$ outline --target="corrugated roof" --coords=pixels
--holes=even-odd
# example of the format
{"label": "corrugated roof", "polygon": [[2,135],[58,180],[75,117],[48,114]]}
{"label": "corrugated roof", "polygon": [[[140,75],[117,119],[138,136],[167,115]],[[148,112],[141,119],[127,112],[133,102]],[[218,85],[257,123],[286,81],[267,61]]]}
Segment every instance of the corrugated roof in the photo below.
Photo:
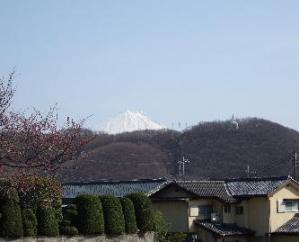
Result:
{"label": "corrugated roof", "polygon": [[296,214],[293,218],[284,224],[276,230],[273,234],[299,234],[299,214]]}
{"label": "corrugated roof", "polygon": [[63,184],[63,198],[74,198],[80,194],[103,195],[113,195],[117,197],[122,197],[131,193],[140,192],[144,193],[148,195],[158,190],[165,185],[169,183],[167,179],[163,178],[158,179],[142,179],[136,180],[120,181],[104,180],[92,182],[84,183],[69,183]]}
{"label": "corrugated roof", "polygon": [[214,233],[221,236],[244,236],[253,235],[254,233],[253,231],[242,227],[240,227],[234,224],[233,224],[213,223],[208,221],[204,221],[196,220],[195,223],[196,224]]}
{"label": "corrugated roof", "polygon": [[254,178],[238,179],[228,180],[225,182],[227,188],[232,196],[237,198],[238,197],[264,196],[272,192],[289,179],[287,178],[289,177],[274,177],[270,178]]}
{"label": "corrugated roof", "polygon": [[187,190],[190,191],[200,197],[209,197],[219,199],[225,202],[231,203],[232,202],[236,202],[236,200],[231,196],[230,192],[226,189],[225,182],[223,181],[178,181],[177,184]]}

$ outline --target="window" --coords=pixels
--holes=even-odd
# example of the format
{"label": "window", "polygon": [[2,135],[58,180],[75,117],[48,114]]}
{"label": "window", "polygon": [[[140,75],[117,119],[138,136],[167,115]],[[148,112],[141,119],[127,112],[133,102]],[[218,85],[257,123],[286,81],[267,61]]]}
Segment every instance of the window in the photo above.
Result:
{"label": "window", "polygon": [[298,212],[298,202],[294,200],[287,200],[283,201],[285,202],[285,211]]}
{"label": "window", "polygon": [[237,215],[241,215],[244,213],[244,209],[243,206],[237,206],[236,209],[236,213]]}
{"label": "window", "polygon": [[190,209],[190,215],[188,216],[196,217],[200,217],[204,219],[209,218],[210,218],[210,214],[212,213],[212,206],[210,205],[201,205],[197,206],[191,206]]}
{"label": "window", "polygon": [[231,213],[231,205],[225,205],[224,208],[224,212],[227,213]]}
{"label": "window", "polygon": [[210,215],[212,212],[212,206],[208,205],[202,205],[198,206],[199,210],[199,214],[205,216],[210,216]]}
{"label": "window", "polygon": [[299,210],[299,201],[297,200],[287,199],[283,199],[285,200],[278,200],[277,203],[278,205],[277,210],[279,213],[286,212],[298,212]]}

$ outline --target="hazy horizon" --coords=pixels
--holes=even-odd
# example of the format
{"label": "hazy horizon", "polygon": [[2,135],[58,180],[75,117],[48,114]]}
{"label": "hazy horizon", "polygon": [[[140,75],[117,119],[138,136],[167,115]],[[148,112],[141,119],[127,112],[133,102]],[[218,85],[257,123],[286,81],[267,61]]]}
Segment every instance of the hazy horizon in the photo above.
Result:
{"label": "hazy horizon", "polygon": [[234,114],[236,118],[257,117],[273,121],[294,129],[299,130],[298,94],[299,86],[299,2],[294,0],[274,1],[269,0],[241,2],[236,0],[222,1],[136,1],[108,1],[34,0],[23,1],[11,0],[2,0],[0,4],[0,27],[2,31],[0,50],[0,76],[6,76],[15,67],[17,90],[13,106],[17,111],[33,107],[45,111],[58,102],[60,117],[70,116],[79,119],[92,115],[85,126],[91,128],[125,110],[142,111],[151,119],[171,128],[173,123],[193,125],[202,121],[227,120]]}

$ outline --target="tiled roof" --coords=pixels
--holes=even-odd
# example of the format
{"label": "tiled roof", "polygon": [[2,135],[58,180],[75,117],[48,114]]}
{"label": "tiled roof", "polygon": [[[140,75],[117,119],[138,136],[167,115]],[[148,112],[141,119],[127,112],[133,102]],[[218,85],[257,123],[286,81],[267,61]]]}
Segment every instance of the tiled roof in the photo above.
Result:
{"label": "tiled roof", "polygon": [[182,182],[184,181],[178,181],[177,184],[187,190],[190,191],[200,197],[207,197],[219,199],[225,202],[229,202],[229,203],[237,201],[230,195],[230,194],[228,190],[226,189],[225,182],[223,181],[188,181]]}
{"label": "tiled roof", "polygon": [[240,227],[234,224],[213,223],[212,222],[196,220],[195,223],[196,224],[204,228],[205,229],[217,234],[217,235],[224,236],[240,236],[253,235],[254,233],[253,231],[242,227]]}
{"label": "tiled roof", "polygon": [[284,224],[276,230],[273,234],[299,234],[299,214],[296,214],[293,218]]}
{"label": "tiled roof", "polygon": [[238,197],[264,196],[272,192],[278,187],[285,182],[289,178],[287,177],[278,177],[276,178],[256,178],[238,179],[228,180],[225,182],[228,189],[231,195],[237,198]]}
{"label": "tiled roof", "polygon": [[150,195],[158,191],[168,184],[175,184],[192,193],[199,197],[220,199],[225,202],[230,203],[236,202],[240,198],[244,197],[265,196],[273,191],[282,184],[288,180],[292,180],[291,178],[285,177],[278,177],[274,178],[256,178],[234,179],[223,181],[170,181],[164,178],[154,179],[145,179],[121,181],[109,180],[103,180],[94,182],[82,183],[67,183],[63,185],[63,198],[74,198],[80,194],[90,194],[97,195],[110,194],[119,197],[121,197],[134,192],[142,192]]}
{"label": "tiled roof", "polygon": [[164,178],[160,178],[158,179],[144,179],[123,181],[119,181],[103,180],[94,182],[84,183],[69,183],[63,184],[63,198],[74,198],[81,194],[104,195],[113,195],[117,197],[122,197],[128,194],[138,192],[142,192],[148,195],[158,190],[170,182]]}

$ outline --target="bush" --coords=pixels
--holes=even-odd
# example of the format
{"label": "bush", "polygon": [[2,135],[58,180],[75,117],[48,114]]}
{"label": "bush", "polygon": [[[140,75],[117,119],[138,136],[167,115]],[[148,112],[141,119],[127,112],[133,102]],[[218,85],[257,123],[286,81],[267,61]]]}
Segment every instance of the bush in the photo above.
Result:
{"label": "bush", "polygon": [[138,230],[136,222],[136,219],[134,206],[132,202],[129,198],[121,198],[121,203],[124,216],[125,220],[125,229],[126,233],[131,234],[136,233]]}
{"label": "bush", "polygon": [[54,237],[59,235],[59,226],[58,221],[55,215],[55,211],[53,208],[44,206],[40,206],[37,210],[37,217],[38,225],[37,227],[38,235],[43,236],[47,236]]}
{"label": "bush", "polygon": [[30,176],[22,177],[17,181],[17,186],[20,199],[20,203],[22,208],[28,208],[32,209],[35,214],[37,214],[37,210],[41,205],[54,208],[55,212],[55,215],[59,222],[62,220],[61,202],[62,192],[62,187],[60,183],[56,180],[52,178],[48,177]]}
{"label": "bush", "polygon": [[68,205],[63,211],[63,220],[60,228],[61,234],[70,236],[74,236],[79,234],[78,230],[74,225],[76,222],[76,220],[78,213],[76,205],[72,204],[70,205]]}
{"label": "bush", "polygon": [[1,236],[5,238],[18,238],[23,236],[23,231],[22,216],[20,207],[18,194],[15,188],[7,186],[5,189],[1,189],[0,208],[1,215],[1,219],[0,228]]}
{"label": "bush", "polygon": [[153,224],[155,233],[156,231],[157,240],[161,242],[164,241],[166,241],[166,239],[169,227],[169,224],[167,224],[161,213],[162,212],[156,211],[153,212],[154,217],[153,221],[154,225]]}
{"label": "bush", "polygon": [[125,231],[125,221],[123,213],[121,204],[119,199],[113,196],[101,196],[100,198],[102,203],[104,216],[105,226],[105,233],[107,234],[111,234],[115,235],[124,233]]}
{"label": "bush", "polygon": [[29,237],[35,237],[37,234],[37,219],[32,209],[24,209],[22,212],[23,226],[24,232],[24,236]]}
{"label": "bush", "polygon": [[99,198],[95,196],[91,195],[80,195],[75,199],[75,203],[77,207],[78,213],[76,224],[78,229],[80,233],[85,234],[100,234],[104,233],[104,221],[103,214],[102,205]]}
{"label": "bush", "polygon": [[134,206],[137,224],[138,229],[143,233],[154,230],[154,215],[152,207],[152,204],[150,200],[145,194],[141,193],[133,193],[127,196],[132,201]]}
{"label": "bush", "polygon": [[72,226],[64,226],[62,227],[61,228],[61,234],[69,236],[74,236],[78,235],[78,229],[76,227]]}

